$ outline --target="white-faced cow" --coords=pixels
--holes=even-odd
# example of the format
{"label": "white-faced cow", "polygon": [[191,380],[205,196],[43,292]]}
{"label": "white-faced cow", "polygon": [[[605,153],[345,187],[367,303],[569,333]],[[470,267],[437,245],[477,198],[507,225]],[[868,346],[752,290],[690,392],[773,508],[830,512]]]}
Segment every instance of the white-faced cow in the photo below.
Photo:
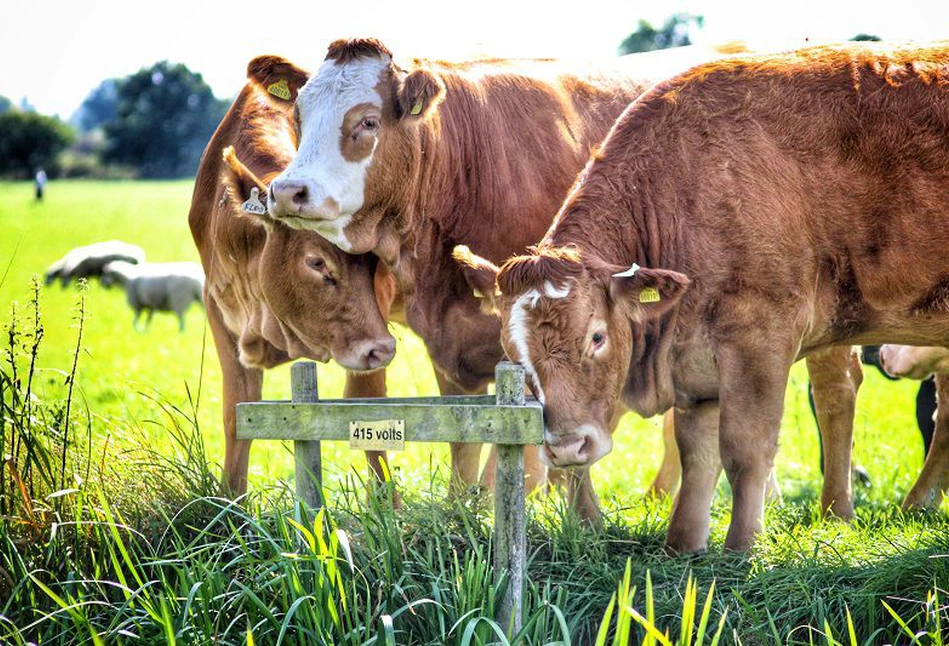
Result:
{"label": "white-faced cow", "polygon": [[726,549],[746,550],[761,529],[766,478],[772,468],[789,369],[795,360],[836,344],[895,342],[943,345],[949,344],[949,258],[945,253],[949,220],[949,49],[944,45],[903,50],[850,45],[806,49],[780,56],[738,58],[700,66],[656,86],[628,107],[577,181],[548,232],[530,254],[507,261],[497,275],[505,345],[511,357],[530,366],[534,389],[546,395],[547,436],[543,455],[553,466],[587,466],[610,451],[609,431],[618,399],[645,416],[675,407],[675,427],[683,468],[683,483],[670,523],[666,544],[673,552],[695,552],[707,548],[710,505],[720,458],[734,491]]}
{"label": "white-faced cow", "polygon": [[[294,231],[262,215],[240,210],[253,191],[266,189],[258,178],[268,181],[285,167],[296,150],[291,99],[308,76],[287,61],[274,57],[259,57],[248,65],[249,82],[234,102],[207,147],[199,169],[189,217],[190,226],[207,276],[205,302],[224,378],[225,459],[223,485],[228,494],[245,492],[250,442],[236,439],[235,403],[260,400],[264,370],[301,356],[325,362],[331,358],[352,371],[367,371],[385,366],[393,355],[395,343],[384,318],[395,296],[394,282],[372,255],[353,256],[341,252],[312,231]],[[382,370],[368,373],[347,373],[346,396],[385,396],[385,376]],[[379,472],[379,455],[370,455],[370,465]]]}

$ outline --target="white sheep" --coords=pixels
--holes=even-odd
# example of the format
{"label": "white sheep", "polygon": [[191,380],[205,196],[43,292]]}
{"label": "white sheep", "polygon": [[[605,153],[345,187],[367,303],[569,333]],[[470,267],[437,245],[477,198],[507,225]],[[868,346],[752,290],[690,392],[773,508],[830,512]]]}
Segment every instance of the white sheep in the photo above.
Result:
{"label": "white sheep", "polygon": [[103,269],[101,281],[104,286],[110,286],[115,282],[124,286],[128,303],[134,312],[134,326],[137,331],[141,311],[147,311],[146,329],[156,311],[166,311],[175,312],[179,321],[179,330],[184,330],[184,314],[193,302],[203,303],[204,274],[200,264],[189,262],[154,263],[132,264],[124,261],[109,262]]}
{"label": "white sheep", "polygon": [[75,279],[101,276],[103,267],[108,263],[114,261],[125,261],[130,263],[137,264],[145,262],[145,253],[143,249],[135,245],[116,240],[109,240],[71,249],[66,255],[49,266],[44,277],[45,285],[50,286],[55,280],[59,279],[63,287],[67,286],[71,280]]}

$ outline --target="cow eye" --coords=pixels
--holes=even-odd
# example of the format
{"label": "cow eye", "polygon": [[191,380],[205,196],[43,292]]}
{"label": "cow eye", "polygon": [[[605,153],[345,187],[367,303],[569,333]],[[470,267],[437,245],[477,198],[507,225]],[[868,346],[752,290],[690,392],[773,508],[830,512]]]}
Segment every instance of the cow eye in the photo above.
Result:
{"label": "cow eye", "polygon": [[362,120],[361,124],[364,129],[373,131],[379,128],[379,119],[374,116],[367,116]]}
{"label": "cow eye", "polygon": [[306,258],[306,263],[309,268],[318,271],[322,271],[325,267],[325,263],[323,259],[318,257],[311,256]]}
{"label": "cow eye", "polygon": [[597,332],[593,334],[591,339],[595,349],[602,347],[605,341],[605,334],[601,332]]}

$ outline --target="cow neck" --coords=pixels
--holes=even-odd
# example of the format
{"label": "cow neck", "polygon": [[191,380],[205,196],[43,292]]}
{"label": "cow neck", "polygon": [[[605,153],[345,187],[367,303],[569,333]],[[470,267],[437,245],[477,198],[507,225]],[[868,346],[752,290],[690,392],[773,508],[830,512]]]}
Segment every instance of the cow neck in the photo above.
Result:
{"label": "cow neck", "polygon": [[500,322],[496,315],[483,312],[479,301],[474,295],[457,263],[450,255],[454,244],[440,230],[437,224],[427,219],[419,219],[413,229],[401,230],[393,226],[395,220],[390,218],[383,225],[377,252],[396,277],[404,298],[406,322],[423,340],[436,367],[462,390],[474,392],[484,387],[493,379],[494,366],[504,356],[500,344]]}

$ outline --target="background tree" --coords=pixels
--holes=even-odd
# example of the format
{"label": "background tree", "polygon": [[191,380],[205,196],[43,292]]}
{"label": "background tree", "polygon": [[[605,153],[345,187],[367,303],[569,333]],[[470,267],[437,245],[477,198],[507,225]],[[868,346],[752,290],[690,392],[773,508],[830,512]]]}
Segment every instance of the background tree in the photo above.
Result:
{"label": "background tree", "polygon": [[638,29],[625,39],[619,46],[619,51],[621,55],[689,45],[691,44],[689,33],[692,27],[701,28],[704,20],[703,16],[680,12],[669,17],[661,28],[656,28],[646,20],[639,20]]}
{"label": "background tree", "polygon": [[188,176],[194,174],[204,148],[227,109],[227,102],[217,100],[200,75],[192,72],[184,65],[163,61],[116,82],[117,109],[115,117],[103,124],[106,140],[103,156],[105,162],[127,165],[136,168],[141,177],[151,178]]}
{"label": "background tree", "polygon": [[89,132],[115,118],[118,106],[117,79],[107,79],[94,89],[86,98],[69,120],[80,132]]}
{"label": "background tree", "polygon": [[864,33],[860,33],[849,39],[852,41],[868,41],[879,42],[883,39],[878,36]]}
{"label": "background tree", "polygon": [[12,109],[13,105],[12,101],[4,96],[0,95],[0,115]]}
{"label": "background tree", "polygon": [[57,118],[11,108],[0,114],[0,175],[20,177],[31,177],[37,168],[43,167],[51,175],[56,173],[56,158],[76,137],[72,129]]}

